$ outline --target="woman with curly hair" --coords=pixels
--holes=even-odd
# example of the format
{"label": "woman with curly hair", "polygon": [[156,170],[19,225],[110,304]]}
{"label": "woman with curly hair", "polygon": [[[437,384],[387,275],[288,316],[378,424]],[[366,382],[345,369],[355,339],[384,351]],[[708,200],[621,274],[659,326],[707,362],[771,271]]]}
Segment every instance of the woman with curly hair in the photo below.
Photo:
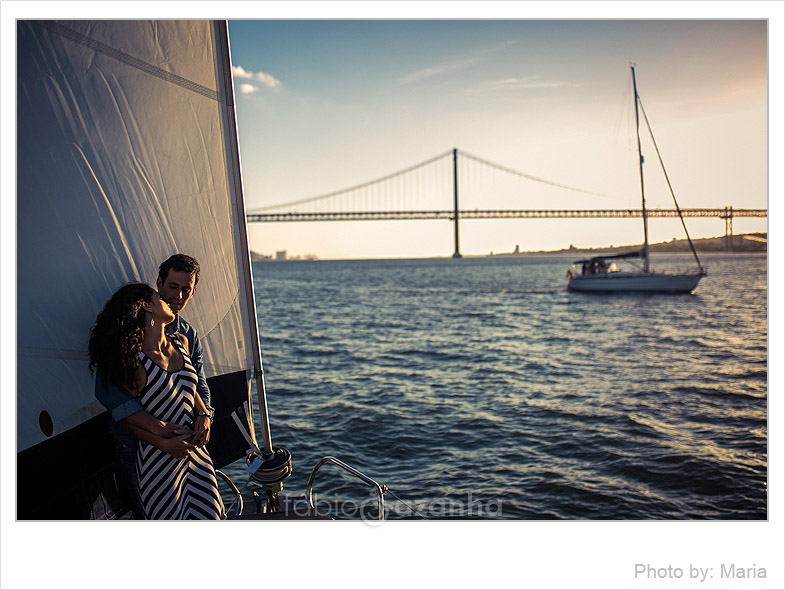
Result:
{"label": "woman with curly hair", "polygon": [[[97,368],[101,378],[114,383],[138,398],[146,411],[161,421],[174,423],[192,429],[197,415],[203,416],[208,411],[196,390],[197,376],[188,354],[186,338],[179,334],[167,336],[163,328],[175,319],[175,315],[154,289],[143,283],[131,283],[120,288],[109,300],[99,314],[90,334],[89,350],[91,371]],[[136,465],[140,491],[146,519],[220,519],[224,513],[211,459],[204,446],[188,445],[186,453],[171,451],[171,440],[157,436],[145,430],[125,424],[139,440]]]}

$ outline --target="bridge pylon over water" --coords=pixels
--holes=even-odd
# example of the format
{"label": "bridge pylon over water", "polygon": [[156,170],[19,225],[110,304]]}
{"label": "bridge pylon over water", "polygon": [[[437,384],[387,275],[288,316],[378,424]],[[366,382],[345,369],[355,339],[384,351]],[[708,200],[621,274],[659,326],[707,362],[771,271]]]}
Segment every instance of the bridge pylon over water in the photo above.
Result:
{"label": "bridge pylon over water", "polygon": [[[338,191],[309,198],[253,209],[247,213],[247,222],[252,223],[307,222],[326,221],[431,220],[450,220],[454,226],[454,258],[460,258],[459,235],[459,220],[464,219],[478,219],[643,218],[643,209],[519,209],[515,208],[493,209],[460,209],[459,204],[459,155],[472,166],[523,178],[555,188],[601,196],[597,193],[526,174],[453,149],[446,153],[395,173]],[[725,220],[725,237],[733,237],[733,217],[767,217],[767,209],[749,209],[727,206],[720,208],[646,209],[648,218],[665,218],[686,217],[718,218]],[[410,197],[416,192],[443,195],[438,199],[446,203],[449,192],[452,209],[436,209],[424,208]]]}

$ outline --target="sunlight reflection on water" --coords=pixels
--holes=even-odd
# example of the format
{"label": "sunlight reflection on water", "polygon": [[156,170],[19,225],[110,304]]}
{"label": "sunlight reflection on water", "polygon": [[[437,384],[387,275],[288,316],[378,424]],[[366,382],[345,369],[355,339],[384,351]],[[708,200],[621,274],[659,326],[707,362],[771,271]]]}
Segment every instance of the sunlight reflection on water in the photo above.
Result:
{"label": "sunlight reflection on water", "polygon": [[[765,520],[767,464],[767,325],[766,256],[757,255],[706,255],[709,273],[693,295],[588,295],[567,292],[563,280],[568,258],[505,258],[257,263],[254,272],[273,443],[292,452],[295,473],[285,483],[285,493],[302,495],[310,469],[325,455],[334,455],[388,486],[405,501],[428,503],[448,497],[460,503],[469,493],[500,501],[500,510],[486,517],[511,519],[582,518],[621,519],[697,518]],[[368,490],[334,475],[319,482],[320,494],[352,494],[361,501]],[[244,484],[244,473],[235,465],[224,470]],[[685,264],[685,258],[677,256],[665,264]]]}

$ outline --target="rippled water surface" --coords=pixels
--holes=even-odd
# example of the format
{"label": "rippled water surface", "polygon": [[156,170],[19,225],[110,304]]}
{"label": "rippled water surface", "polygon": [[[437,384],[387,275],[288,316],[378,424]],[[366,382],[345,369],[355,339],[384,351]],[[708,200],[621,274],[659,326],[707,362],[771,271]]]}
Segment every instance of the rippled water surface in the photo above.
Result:
{"label": "rippled water surface", "polygon": [[[566,292],[564,275],[570,259],[541,257],[256,263],[253,268],[273,444],[291,451],[295,473],[285,482],[285,493],[302,496],[310,470],[324,455],[336,456],[389,487],[405,504],[385,494],[389,518],[618,519],[766,519],[767,513],[767,280],[765,255],[706,255],[709,273],[693,295],[607,295]],[[343,477],[337,468],[326,466],[320,470],[314,490],[338,518],[356,518],[371,489]],[[240,484],[247,478],[238,464],[225,470]],[[671,257],[654,263],[689,266],[687,257]]]}

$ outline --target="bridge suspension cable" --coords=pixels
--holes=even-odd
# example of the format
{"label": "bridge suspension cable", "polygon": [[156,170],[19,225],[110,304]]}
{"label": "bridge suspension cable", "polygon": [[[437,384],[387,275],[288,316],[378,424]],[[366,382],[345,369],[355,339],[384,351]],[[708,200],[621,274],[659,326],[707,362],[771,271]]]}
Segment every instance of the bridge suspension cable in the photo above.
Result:
{"label": "bridge suspension cable", "polygon": [[574,187],[527,174],[489,161],[472,155],[465,152],[459,151],[459,154],[467,158],[496,169],[531,180],[553,186],[596,196],[607,196],[603,194]]}
{"label": "bridge suspension cable", "polygon": [[456,149],[441,154],[422,162],[387,175],[359,184],[339,190],[307,198],[250,209],[250,214],[285,209],[289,209],[293,207],[344,195],[373,187],[375,191],[382,183],[404,176],[450,156],[455,152],[461,156],[490,168],[540,183],[569,190],[597,196],[606,196],[603,194],[567,185],[518,171]]}
{"label": "bridge suspension cable", "polygon": [[308,203],[337,196],[369,187],[398,177],[424,167],[437,161],[452,155],[452,151],[449,151],[417,164],[404,169],[364,183],[336,191],[312,197],[294,201],[267,206],[254,208],[252,212],[266,211],[299,205]]}

